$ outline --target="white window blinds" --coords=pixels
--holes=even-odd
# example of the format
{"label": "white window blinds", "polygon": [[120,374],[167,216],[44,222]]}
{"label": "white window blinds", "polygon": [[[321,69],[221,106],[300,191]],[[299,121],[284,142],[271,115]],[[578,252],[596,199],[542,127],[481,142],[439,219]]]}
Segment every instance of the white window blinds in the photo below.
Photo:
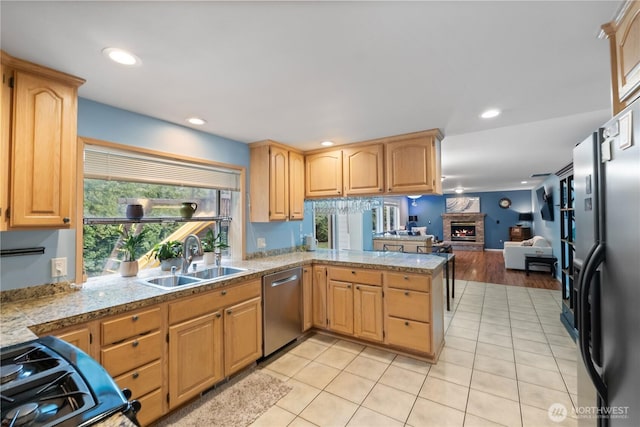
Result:
{"label": "white window blinds", "polygon": [[240,191],[240,172],[236,170],[164,158],[107,147],[92,145],[85,145],[84,156],[84,178],[155,183],[160,184],[236,191]]}

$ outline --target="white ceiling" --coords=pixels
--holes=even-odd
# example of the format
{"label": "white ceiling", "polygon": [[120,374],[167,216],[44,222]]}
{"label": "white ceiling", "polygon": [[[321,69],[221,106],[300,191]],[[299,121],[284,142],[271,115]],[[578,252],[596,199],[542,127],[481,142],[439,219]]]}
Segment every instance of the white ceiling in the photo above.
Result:
{"label": "white ceiling", "polygon": [[[534,188],[544,179],[530,180],[530,174],[556,171],[571,161],[571,148],[610,116],[608,41],[597,39],[600,25],[613,19],[621,1],[492,1],[360,2],[127,2],[1,1],[1,49],[15,56],[86,78],[79,96],[186,126],[184,119],[195,114],[209,121],[201,130],[246,143],[268,138],[305,149],[319,148],[319,142],[329,139],[339,144],[434,128],[443,130],[443,183],[446,193],[461,185],[467,191],[489,191]],[[106,47],[119,47],[131,50],[144,61],[140,68],[123,68],[107,61],[100,52]],[[490,107],[503,109],[503,115],[489,121],[478,118],[481,112]]]}

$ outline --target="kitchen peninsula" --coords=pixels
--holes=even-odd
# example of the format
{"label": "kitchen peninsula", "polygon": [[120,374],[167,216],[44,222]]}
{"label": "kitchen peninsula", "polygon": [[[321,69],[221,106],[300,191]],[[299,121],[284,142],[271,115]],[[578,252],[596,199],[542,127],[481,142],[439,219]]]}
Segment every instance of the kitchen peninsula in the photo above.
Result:
{"label": "kitchen peninsula", "polygon": [[[0,344],[4,347],[51,334],[76,343],[102,364],[121,387],[130,388],[143,404],[142,420],[146,424],[178,407],[205,389],[250,365],[262,356],[261,282],[263,276],[295,267],[302,267],[303,325],[300,335],[312,329],[436,362],[444,342],[443,307],[443,258],[438,256],[391,252],[319,250],[314,252],[300,252],[236,262],[232,266],[247,270],[227,279],[189,287],[165,290],[141,284],[139,279],[160,274],[158,269],[141,271],[138,277],[126,278],[115,275],[91,279],[80,289],[45,296],[36,293],[26,298],[29,289],[22,290],[22,299],[11,300],[10,290],[2,292],[3,308],[0,318],[1,323]],[[206,355],[205,365],[212,367],[206,378],[196,377],[191,366],[180,363],[186,353],[194,351],[193,345],[208,349],[199,353]],[[44,287],[36,287],[31,290],[42,291]]]}
{"label": "kitchen peninsula", "polygon": [[373,246],[375,251],[392,251],[410,253],[423,253],[430,254],[432,251],[432,236],[428,235],[420,235],[416,236],[410,235],[385,235],[383,236],[377,236],[373,237]]}

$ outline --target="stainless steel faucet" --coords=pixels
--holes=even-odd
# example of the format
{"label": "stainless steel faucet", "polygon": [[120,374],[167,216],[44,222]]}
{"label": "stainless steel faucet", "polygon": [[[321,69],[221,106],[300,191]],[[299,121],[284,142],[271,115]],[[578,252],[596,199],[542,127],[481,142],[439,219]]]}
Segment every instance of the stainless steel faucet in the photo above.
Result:
{"label": "stainless steel faucet", "polygon": [[197,235],[193,234],[189,234],[185,239],[183,245],[183,255],[182,272],[185,273],[187,272],[190,265],[193,260],[194,256],[202,256],[202,247],[201,242]]}

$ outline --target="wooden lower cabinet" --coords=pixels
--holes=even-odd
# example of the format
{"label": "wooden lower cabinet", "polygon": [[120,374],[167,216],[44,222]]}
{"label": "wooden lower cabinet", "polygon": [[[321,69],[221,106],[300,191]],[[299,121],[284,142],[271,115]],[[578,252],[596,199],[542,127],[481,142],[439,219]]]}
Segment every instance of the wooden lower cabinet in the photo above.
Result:
{"label": "wooden lower cabinet", "polygon": [[353,334],[354,319],[353,314],[353,292],[351,283],[342,282],[334,280],[329,280],[328,285],[327,300],[328,322],[328,326],[330,330],[350,335]]}
{"label": "wooden lower cabinet", "polygon": [[313,278],[312,267],[308,266],[303,268],[302,288],[303,308],[303,323],[302,330],[303,332],[309,330],[313,325]]}
{"label": "wooden lower cabinet", "polygon": [[411,351],[421,353],[435,360],[442,344],[444,331],[443,322],[442,272],[434,276],[423,274],[418,274],[391,272],[385,272],[383,289],[385,294],[384,302],[385,306],[385,343]]}
{"label": "wooden lower cabinet", "polygon": [[313,269],[312,298],[312,323],[314,327],[322,329],[327,329],[327,267],[325,266],[315,265]]}
{"label": "wooden lower cabinet", "polygon": [[261,280],[254,280],[240,285],[225,287],[190,297],[184,298],[168,304],[169,332],[169,408],[174,409],[225,378],[259,359],[262,353]]}
{"label": "wooden lower cabinet", "polygon": [[165,392],[166,376],[165,372],[166,366],[166,303],[149,307],[110,317],[100,321],[100,339],[101,347],[99,353],[100,362],[121,388],[129,388],[132,392],[132,398],[141,402],[142,408],[138,415],[138,419],[143,426],[148,425],[167,412]]}
{"label": "wooden lower cabinet", "polygon": [[355,269],[336,267],[331,267],[328,271],[327,295],[326,300],[328,323],[328,330],[372,341],[382,342],[384,338],[383,327],[383,294],[381,284],[381,273],[377,270]]}
{"label": "wooden lower cabinet", "polygon": [[354,291],[354,336],[374,341],[383,341],[383,296],[382,287],[356,284]]}
{"label": "wooden lower cabinet", "polygon": [[86,324],[78,325],[68,328],[53,331],[46,335],[51,335],[63,340],[73,345],[93,357],[96,358],[96,344],[94,340],[97,342],[97,336],[96,325],[93,323],[88,323]]}
{"label": "wooden lower cabinet", "polygon": [[213,313],[169,327],[169,380],[170,410],[184,403],[204,390],[214,385],[224,378],[223,363],[223,325],[222,312],[219,310]]}
{"label": "wooden lower cabinet", "polygon": [[253,299],[225,309],[224,314],[224,355],[225,375],[228,376],[234,373],[258,359],[262,356],[262,322],[261,297],[257,297]]}

